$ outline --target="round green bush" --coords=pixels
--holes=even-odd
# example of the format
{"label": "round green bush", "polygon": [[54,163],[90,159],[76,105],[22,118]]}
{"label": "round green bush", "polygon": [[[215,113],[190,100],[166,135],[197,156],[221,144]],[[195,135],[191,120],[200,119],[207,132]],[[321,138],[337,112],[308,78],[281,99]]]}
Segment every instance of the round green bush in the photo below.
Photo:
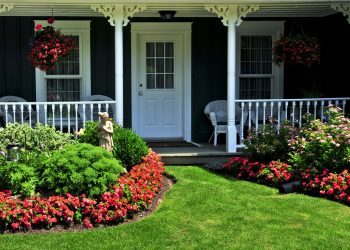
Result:
{"label": "round green bush", "polygon": [[[14,194],[25,196],[31,196],[35,194],[35,191],[38,180],[35,170],[34,166],[24,164],[19,162],[5,162],[5,160],[1,159],[0,171],[0,190],[4,190],[8,189]],[[0,157],[1,158],[5,157]]]}
{"label": "round green bush", "polygon": [[132,167],[142,162],[142,157],[148,154],[149,150],[143,139],[130,129],[126,128],[123,128],[119,126],[114,126],[113,140],[114,144],[113,151],[114,156],[122,162],[128,171],[130,171]]}
{"label": "round green bush", "polygon": [[85,194],[90,197],[97,196],[107,191],[110,191],[122,172],[126,172],[119,161],[115,159],[111,153],[100,147],[94,146],[90,144],[82,143],[73,145],[67,145],[61,150],[54,152],[52,156],[43,163],[43,172],[40,179],[40,185],[41,189],[50,191],[59,194],[69,193],[76,195]]}
{"label": "round green bush", "polygon": [[[128,171],[134,166],[142,162],[142,157],[148,154],[149,150],[143,139],[130,129],[121,127],[113,122],[113,138],[114,146],[112,151],[114,156],[121,161]],[[97,135],[97,128],[99,125],[99,121],[95,122],[87,122],[82,134],[79,138],[79,142],[88,143],[95,145],[99,145],[99,141]]]}

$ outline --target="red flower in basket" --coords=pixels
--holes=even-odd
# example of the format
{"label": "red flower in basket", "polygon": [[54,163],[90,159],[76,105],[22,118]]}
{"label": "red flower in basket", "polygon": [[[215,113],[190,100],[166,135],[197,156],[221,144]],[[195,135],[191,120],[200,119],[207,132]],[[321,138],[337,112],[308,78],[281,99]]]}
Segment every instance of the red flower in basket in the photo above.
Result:
{"label": "red flower in basket", "polygon": [[277,65],[281,65],[283,63],[291,65],[300,64],[309,67],[320,63],[320,45],[317,39],[308,35],[302,34],[291,36],[282,36],[279,40],[275,41],[272,49],[273,55],[273,60]]}
{"label": "red flower in basket", "polygon": [[[34,66],[44,71],[51,69],[55,67],[57,62],[68,55],[71,50],[77,48],[75,41],[71,37],[66,37],[53,27],[51,25],[44,27],[39,23],[35,28],[35,33],[31,45],[31,50],[28,58]],[[51,24],[54,22],[54,18],[49,18],[48,22]]]}

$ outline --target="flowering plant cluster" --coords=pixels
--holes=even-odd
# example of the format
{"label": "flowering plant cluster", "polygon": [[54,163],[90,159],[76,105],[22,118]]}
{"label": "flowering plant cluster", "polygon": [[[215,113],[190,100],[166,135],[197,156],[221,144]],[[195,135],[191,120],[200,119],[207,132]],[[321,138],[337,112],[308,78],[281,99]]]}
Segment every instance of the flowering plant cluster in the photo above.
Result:
{"label": "flowering plant cluster", "polygon": [[136,211],[145,208],[152,203],[152,199],[161,187],[162,175],[164,168],[159,156],[150,151],[141,164],[134,166],[132,170],[121,177],[116,184],[113,192],[107,192],[103,194],[97,199],[88,198],[83,194],[79,196],[73,196],[69,194],[44,198],[36,196],[22,200],[16,196],[11,196],[11,190],[4,190],[0,192],[0,231],[13,230],[11,231],[28,230],[34,228],[49,228],[58,224],[69,226],[75,223],[82,224],[87,228],[91,228],[95,225],[102,224],[118,223]]}
{"label": "flowering plant cluster", "polygon": [[307,192],[321,195],[327,198],[340,201],[350,203],[350,174],[347,169],[338,174],[336,173],[332,173],[327,169],[325,169],[320,173],[317,169],[313,168],[311,169],[307,169],[302,175],[303,179],[302,183],[303,189]]}
{"label": "flowering plant cluster", "polygon": [[346,168],[350,167],[350,152],[349,148],[350,144],[350,119],[344,116],[340,108],[336,107],[330,106],[327,113],[330,123],[323,122],[319,120],[314,120],[310,122],[310,124],[303,129],[301,129],[299,135],[294,136],[289,142],[289,146],[293,150],[290,154],[289,162],[293,165],[303,169],[307,169],[311,166],[321,170],[328,168],[333,172],[339,172]]}
{"label": "flowering plant cluster", "polygon": [[257,175],[262,165],[258,162],[251,162],[247,159],[249,158],[241,157],[234,157],[230,158],[229,162],[224,164],[224,168],[230,173],[234,175],[236,177],[242,179],[255,181],[257,179]]}
{"label": "flowering plant cluster", "polygon": [[278,65],[284,63],[292,65],[296,64],[300,64],[309,67],[313,65],[316,65],[320,63],[320,45],[317,39],[308,35],[302,34],[291,36],[282,36],[279,40],[275,41],[272,49],[273,55],[273,61]]}
{"label": "flowering plant cluster", "polygon": [[276,186],[280,184],[285,183],[291,180],[293,176],[292,167],[289,165],[280,161],[272,161],[268,164],[265,164],[257,162],[249,162],[248,158],[242,157],[232,157],[228,163],[224,164],[225,169],[236,177],[240,179],[255,181],[266,184]]}
{"label": "flowering plant cluster", "polygon": [[58,30],[51,26],[55,19],[51,18],[47,22],[51,25],[44,27],[40,24],[36,25],[35,32],[31,46],[31,50],[28,58],[34,66],[44,71],[51,69],[55,67],[57,62],[63,58],[68,55],[71,50],[77,47],[75,42],[72,38],[66,37]]}

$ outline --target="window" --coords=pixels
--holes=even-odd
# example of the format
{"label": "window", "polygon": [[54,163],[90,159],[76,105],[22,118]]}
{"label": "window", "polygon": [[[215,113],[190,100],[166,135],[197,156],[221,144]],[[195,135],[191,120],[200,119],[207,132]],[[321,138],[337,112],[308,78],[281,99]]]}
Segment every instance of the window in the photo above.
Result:
{"label": "window", "polygon": [[147,89],[174,89],[174,42],[146,42],[146,58],[147,68],[146,72],[147,76]]}
{"label": "window", "polygon": [[[69,36],[76,40],[77,48],[71,51],[68,56],[58,63],[54,69],[43,72],[36,68],[36,95],[37,101],[78,101],[85,96],[91,95],[90,57],[90,21],[56,21],[53,25],[56,29],[60,29],[62,34]],[[46,26],[46,21],[38,20],[36,24],[40,23]]]}
{"label": "window", "polygon": [[272,61],[272,47],[273,41],[279,38],[281,33],[283,33],[283,22],[275,21],[245,21],[238,27],[238,50],[239,54],[238,69],[238,82],[237,87],[238,99],[262,99],[283,98],[283,68],[276,66]]}
{"label": "window", "polygon": [[267,99],[271,98],[272,76],[272,36],[240,36],[241,48],[240,67],[239,90],[240,88],[239,97],[241,99]]}

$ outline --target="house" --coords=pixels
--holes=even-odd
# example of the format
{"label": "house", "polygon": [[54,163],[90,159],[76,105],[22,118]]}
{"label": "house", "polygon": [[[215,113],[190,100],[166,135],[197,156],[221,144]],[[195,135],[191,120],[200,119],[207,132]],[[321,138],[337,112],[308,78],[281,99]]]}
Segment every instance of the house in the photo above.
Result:
{"label": "house", "polygon": [[[208,140],[212,130],[210,122],[202,112],[208,102],[218,99],[228,99],[228,111],[227,152],[235,152],[237,146],[236,107],[233,103],[239,99],[268,99],[279,100],[306,97],[305,93],[315,89],[325,97],[334,97],[345,102],[350,93],[344,91],[348,76],[350,49],[350,4],[346,1],[302,0],[239,0],[185,0],[181,1],[163,0],[134,0],[129,1],[113,0],[0,0],[0,96],[15,95],[31,102],[63,101],[70,102],[78,101],[89,95],[104,95],[116,100],[115,120],[123,126],[130,127],[144,138],[161,139],[180,139],[199,142]],[[44,72],[34,68],[27,59],[30,49],[30,40],[36,24],[47,25],[46,19],[55,16],[54,27],[78,41],[78,50],[55,70]],[[310,33],[320,40],[322,48],[320,65],[311,72],[297,66],[276,66],[271,59],[271,45],[280,35],[300,32]],[[162,19],[159,12],[171,10],[175,16],[172,20]]]}

